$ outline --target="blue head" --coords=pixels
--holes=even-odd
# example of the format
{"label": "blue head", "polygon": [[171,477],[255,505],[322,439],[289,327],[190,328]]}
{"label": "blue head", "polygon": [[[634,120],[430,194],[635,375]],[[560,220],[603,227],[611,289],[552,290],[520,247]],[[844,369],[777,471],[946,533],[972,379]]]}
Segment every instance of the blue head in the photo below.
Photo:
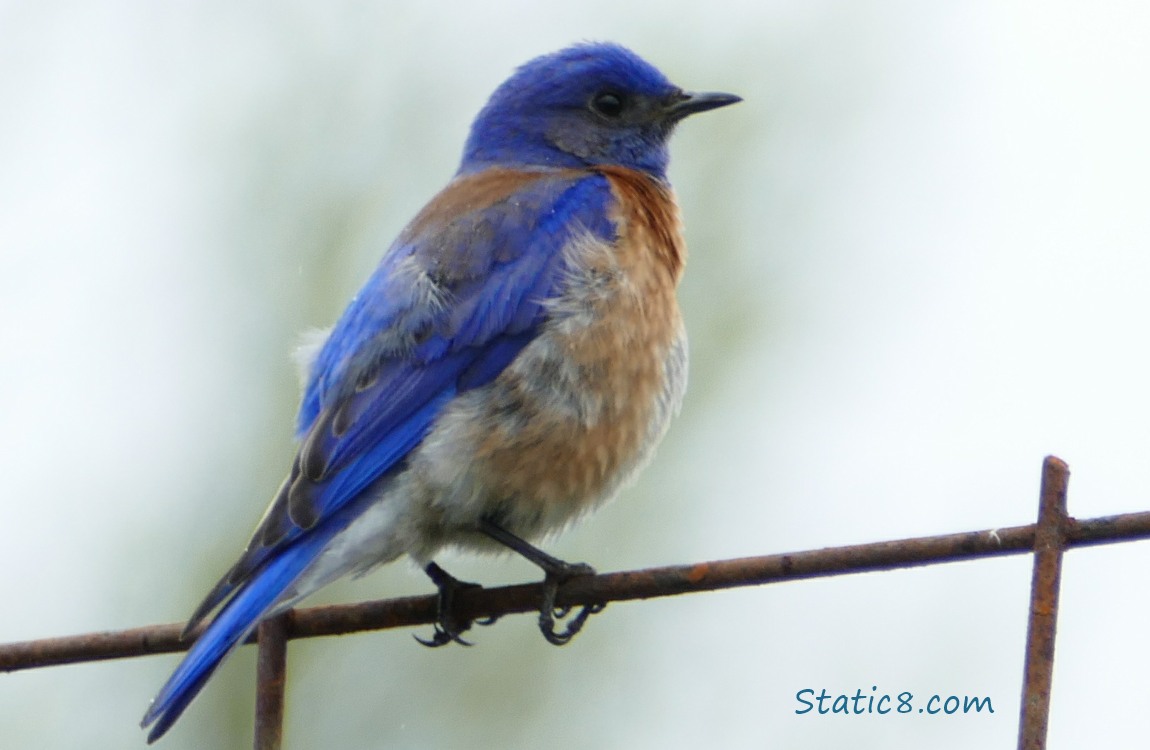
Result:
{"label": "blue head", "polygon": [[527,62],[496,90],[474,122],[465,149],[460,173],[473,172],[489,166],[530,166],[581,167],[600,164],[621,165],[664,177],[668,159],[667,140],[676,124],[686,116],[740,101],[736,95],[714,93],[690,94],[673,85],[661,72],[624,47],[606,43],[579,44]]}

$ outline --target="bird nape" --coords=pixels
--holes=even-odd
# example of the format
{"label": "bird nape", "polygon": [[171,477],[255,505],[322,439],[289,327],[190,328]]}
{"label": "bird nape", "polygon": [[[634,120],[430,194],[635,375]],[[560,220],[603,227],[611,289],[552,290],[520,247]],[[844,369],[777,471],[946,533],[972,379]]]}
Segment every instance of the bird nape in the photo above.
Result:
{"label": "bird nape", "polygon": [[471,127],[457,174],[401,232],[311,360],[297,423],[298,452],[286,478],[239,559],[195,611],[187,631],[211,618],[142,718],[151,743],[168,731],[226,656],[265,620],[336,579],[407,555],[425,569],[440,592],[439,620],[428,646],[459,642],[470,624],[452,613],[452,595],[461,585],[432,560],[447,547],[487,552],[514,550],[546,573],[538,624],[550,643],[566,643],[599,606],[586,607],[557,631],[554,616],[556,590],[571,576],[592,574],[591,566],[562,562],[530,544],[608,501],[648,461],[685,395],[688,345],[675,294],[686,254],[678,208],[666,176],[668,137],[683,118],[741,101],[729,93],[686,93],[634,53],[613,43],[578,44],[527,62],[493,93]]}

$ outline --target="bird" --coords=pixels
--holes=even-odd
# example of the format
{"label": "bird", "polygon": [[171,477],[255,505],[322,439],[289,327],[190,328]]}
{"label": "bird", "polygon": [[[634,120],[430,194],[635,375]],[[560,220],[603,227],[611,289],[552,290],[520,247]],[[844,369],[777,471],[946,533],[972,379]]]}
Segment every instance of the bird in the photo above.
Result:
{"label": "bird", "polygon": [[150,744],[169,730],[222,662],[259,624],[334,580],[407,556],[426,571],[439,590],[440,616],[427,646],[459,642],[468,624],[451,614],[452,593],[462,585],[433,561],[440,550],[517,551],[545,572],[539,628],[552,643],[564,644],[598,606],[585,607],[564,631],[554,630],[555,591],[564,581],[594,569],[556,559],[531,543],[561,530],[615,496],[649,460],[685,397],[688,345],[676,295],[686,256],[680,212],[667,176],[669,137],[683,118],[742,101],[731,93],[684,91],[636,53],[614,42],[583,42],[527,61],[494,91],[471,125],[457,173],[397,236],[321,344],[310,351],[296,427],[297,451],[287,474],[241,555],[189,618],[184,638],[207,622],[140,722]]}

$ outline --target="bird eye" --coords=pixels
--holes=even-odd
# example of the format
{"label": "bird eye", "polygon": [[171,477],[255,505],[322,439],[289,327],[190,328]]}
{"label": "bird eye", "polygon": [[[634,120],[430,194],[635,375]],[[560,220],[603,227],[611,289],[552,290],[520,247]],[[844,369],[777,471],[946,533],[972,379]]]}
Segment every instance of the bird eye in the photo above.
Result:
{"label": "bird eye", "polygon": [[617,118],[621,115],[624,108],[624,99],[619,95],[612,92],[602,92],[595,95],[590,102],[590,107],[592,111],[605,117],[613,119]]}

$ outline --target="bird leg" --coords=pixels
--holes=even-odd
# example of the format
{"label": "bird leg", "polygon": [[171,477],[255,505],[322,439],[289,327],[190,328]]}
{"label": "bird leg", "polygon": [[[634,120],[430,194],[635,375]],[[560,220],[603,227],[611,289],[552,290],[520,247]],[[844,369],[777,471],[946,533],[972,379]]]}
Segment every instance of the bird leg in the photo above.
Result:
{"label": "bird leg", "polygon": [[[417,636],[413,636],[421,644],[432,648],[446,645],[453,642],[465,646],[472,646],[470,642],[462,638],[461,634],[470,628],[472,620],[460,620],[456,615],[454,603],[455,593],[461,589],[480,588],[479,584],[461,581],[450,574],[434,562],[430,562],[424,569],[438,589],[437,618],[431,639],[423,639]],[[495,620],[490,619],[486,621],[478,621],[482,624],[489,624]]]}
{"label": "bird leg", "polygon": [[570,578],[595,574],[595,570],[587,563],[569,563],[554,557],[539,549],[487,518],[480,520],[478,528],[481,532],[519,554],[542,569],[545,574],[539,620],[539,629],[546,640],[553,645],[565,645],[580,631],[588,618],[604,609],[606,603],[595,603],[583,606],[577,614],[566,623],[566,627],[561,632],[555,629],[556,620],[563,620],[570,611],[570,607],[556,607],[556,600],[559,587]]}

